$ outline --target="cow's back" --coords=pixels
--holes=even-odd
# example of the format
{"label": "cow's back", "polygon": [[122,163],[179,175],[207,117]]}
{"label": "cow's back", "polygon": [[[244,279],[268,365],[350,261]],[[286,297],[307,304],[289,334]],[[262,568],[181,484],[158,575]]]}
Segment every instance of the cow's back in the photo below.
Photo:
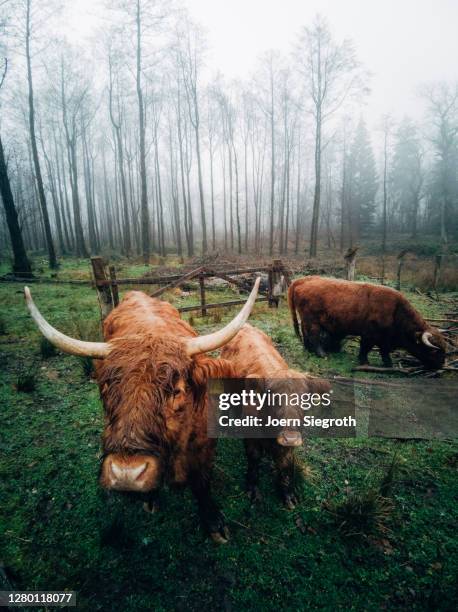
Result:
{"label": "cow's back", "polygon": [[397,307],[404,299],[400,293],[390,288],[364,283],[312,276],[294,281],[290,289],[292,293],[296,310],[310,323],[317,323],[322,327],[332,332],[358,335],[365,332],[368,328],[379,329],[387,329],[394,325]]}
{"label": "cow's back", "polygon": [[225,359],[230,360],[237,375],[243,377],[250,375],[262,378],[270,377],[273,373],[288,369],[288,365],[275,348],[271,340],[265,333],[249,324],[245,324],[235,337],[223,348],[221,356]]}
{"label": "cow's back", "polygon": [[168,303],[151,297],[140,291],[129,291],[119,305],[106,317],[103,327],[105,340],[122,336],[151,334],[151,332],[160,334],[162,330],[169,336],[191,337],[197,335],[190,325],[181,319],[178,310]]}

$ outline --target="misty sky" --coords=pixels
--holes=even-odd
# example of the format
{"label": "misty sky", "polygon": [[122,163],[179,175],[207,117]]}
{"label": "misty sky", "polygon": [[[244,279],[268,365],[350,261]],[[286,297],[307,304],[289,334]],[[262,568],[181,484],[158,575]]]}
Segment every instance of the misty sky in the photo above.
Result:
{"label": "misty sky", "polygon": [[[287,54],[301,25],[310,23],[317,11],[327,17],[336,39],[351,38],[355,44],[359,58],[372,73],[372,92],[364,112],[370,128],[374,128],[383,112],[391,112],[399,118],[406,114],[418,118],[424,109],[415,91],[419,83],[434,80],[458,80],[457,60],[458,54],[458,0],[227,0],[185,0],[193,18],[206,28],[209,45],[207,61],[210,69],[219,70],[229,78],[245,78],[253,69],[260,54],[273,47]],[[96,16],[103,4],[102,0],[80,0],[76,3],[68,2],[72,39],[82,41],[93,33],[100,21]]]}

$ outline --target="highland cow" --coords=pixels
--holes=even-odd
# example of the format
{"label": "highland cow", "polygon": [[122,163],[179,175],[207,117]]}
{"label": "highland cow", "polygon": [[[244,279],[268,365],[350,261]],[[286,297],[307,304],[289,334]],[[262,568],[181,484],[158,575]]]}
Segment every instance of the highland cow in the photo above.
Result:
{"label": "highland cow", "polygon": [[[305,348],[314,352],[321,357],[325,356],[327,351],[340,351],[341,341],[348,335],[361,336],[359,360],[361,365],[368,364],[368,354],[375,345],[379,347],[383,363],[387,368],[392,366],[390,354],[393,350],[401,348],[415,356],[427,369],[438,369],[444,364],[446,349],[445,340],[437,329],[429,325],[402,294],[392,288],[365,283],[310,276],[305,278],[295,280],[288,289],[288,301],[296,334],[303,342]],[[301,321],[301,331],[299,330],[298,313]]]}
{"label": "highland cow", "polygon": [[118,306],[105,319],[103,327],[105,342],[86,342],[66,336],[55,329],[44,319],[33,302],[29,289],[25,287],[25,296],[30,313],[44,336],[63,352],[96,358],[96,376],[105,412],[105,426],[103,436],[103,454],[100,472],[100,483],[105,489],[127,493],[143,499],[145,509],[152,511],[161,484],[189,485],[196,499],[202,524],[216,542],[226,542],[228,534],[224,519],[211,495],[210,480],[216,441],[207,437],[207,379],[232,376],[232,367],[226,360],[207,357],[204,353],[218,349],[234,337],[248,318],[257,295],[258,280],[241,312],[223,329],[200,337],[171,305],[137,291],[130,291]]}

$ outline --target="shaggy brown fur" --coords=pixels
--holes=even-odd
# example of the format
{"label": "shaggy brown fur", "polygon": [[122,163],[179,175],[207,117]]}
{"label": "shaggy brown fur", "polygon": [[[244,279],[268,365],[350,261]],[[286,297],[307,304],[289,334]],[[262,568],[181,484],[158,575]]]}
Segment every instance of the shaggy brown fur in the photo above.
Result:
{"label": "shaggy brown fur", "polygon": [[[403,348],[419,359],[426,367],[434,369],[442,367],[445,359],[446,344],[438,330],[428,325],[422,317],[401,293],[388,287],[356,282],[311,276],[293,281],[288,290],[288,301],[296,334],[300,337],[297,312],[301,320],[302,339],[305,347],[323,356],[326,350],[339,350],[342,339],[349,335],[361,336],[360,363],[367,363],[368,352],[375,346],[379,346],[385,366],[391,365],[390,352],[397,348]],[[431,342],[439,348],[435,349],[426,346],[421,339],[421,334],[426,331],[432,334]]]}
{"label": "shaggy brown fur", "polygon": [[203,355],[188,357],[185,348],[185,339],[198,335],[186,322],[180,319],[178,311],[170,305],[136,291],[128,293],[120,305],[109,314],[104,323],[105,338],[113,347],[108,356],[96,363],[96,374],[105,410],[105,429],[103,437],[104,459],[101,470],[101,485],[110,488],[110,461],[114,457],[117,464],[124,466],[131,460],[133,466],[139,463],[138,458],[148,458],[148,467],[154,461],[154,473],[146,487],[155,490],[163,480],[173,484],[189,483],[197,498],[201,515],[207,528],[213,533],[218,532],[224,537],[225,530],[222,518],[210,496],[209,481],[216,441],[207,438],[207,378],[229,377],[233,373],[230,364],[222,359],[213,359]]}
{"label": "shaggy brown fur", "polygon": [[[291,392],[304,393],[324,393],[330,391],[330,385],[328,381],[319,379],[290,368],[274,346],[271,339],[262,331],[253,327],[249,324],[245,324],[234,339],[225,346],[222,351],[222,357],[230,361],[236,377],[241,378],[250,377],[262,379],[264,388],[277,393]],[[246,439],[245,446],[248,462],[247,485],[250,496],[255,499],[259,496],[258,485],[260,460],[263,453],[270,455],[273,459],[277,469],[279,490],[285,504],[288,508],[293,508],[297,502],[294,489],[294,471],[298,469],[293,447],[281,446],[275,439]],[[288,418],[302,417],[303,413],[300,408],[289,407],[283,410],[280,416]],[[288,382],[296,378],[292,388]]]}

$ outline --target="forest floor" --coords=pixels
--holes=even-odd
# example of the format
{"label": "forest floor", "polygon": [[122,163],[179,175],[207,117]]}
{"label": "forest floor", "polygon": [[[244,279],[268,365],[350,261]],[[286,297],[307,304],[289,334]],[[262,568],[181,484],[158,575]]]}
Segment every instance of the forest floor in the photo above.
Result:
{"label": "forest floor", "polygon": [[[0,283],[0,589],[9,581],[19,590],[77,590],[78,609],[129,612],[144,610],[367,610],[455,610],[458,599],[457,481],[458,449],[457,441],[405,441],[376,438],[314,439],[298,452],[300,459],[310,467],[314,477],[301,485],[301,502],[293,512],[283,508],[276,493],[270,464],[264,464],[261,485],[263,500],[253,507],[244,493],[245,460],[241,440],[220,440],[214,474],[214,491],[232,530],[229,544],[217,546],[202,533],[191,493],[163,492],[163,509],[154,515],[145,514],[140,505],[115,496],[109,504],[97,481],[103,415],[97,387],[88,375],[86,361],[59,354],[43,355],[39,334],[25,308],[22,284]],[[341,353],[321,360],[304,352],[294,335],[285,301],[275,310],[264,304],[255,305],[250,321],[268,333],[291,366],[325,376],[355,376],[357,345],[349,341]],[[32,286],[33,297],[45,317],[61,331],[95,340],[100,331],[97,297],[90,286],[38,284]],[[231,318],[237,310],[216,310],[207,317],[185,315],[200,333],[215,329]],[[425,316],[441,317],[448,304],[410,292],[406,295]],[[59,273],[60,278],[89,278],[88,262],[66,261]],[[365,507],[367,521],[356,534],[348,535],[342,521]],[[175,305],[196,304],[197,292],[183,298],[171,291],[163,296]],[[122,263],[122,276],[140,276],[147,270],[140,264]],[[211,302],[235,298],[230,289],[213,290]],[[382,502],[376,494],[389,474],[390,485]],[[380,365],[377,352],[370,357],[373,365]]]}

